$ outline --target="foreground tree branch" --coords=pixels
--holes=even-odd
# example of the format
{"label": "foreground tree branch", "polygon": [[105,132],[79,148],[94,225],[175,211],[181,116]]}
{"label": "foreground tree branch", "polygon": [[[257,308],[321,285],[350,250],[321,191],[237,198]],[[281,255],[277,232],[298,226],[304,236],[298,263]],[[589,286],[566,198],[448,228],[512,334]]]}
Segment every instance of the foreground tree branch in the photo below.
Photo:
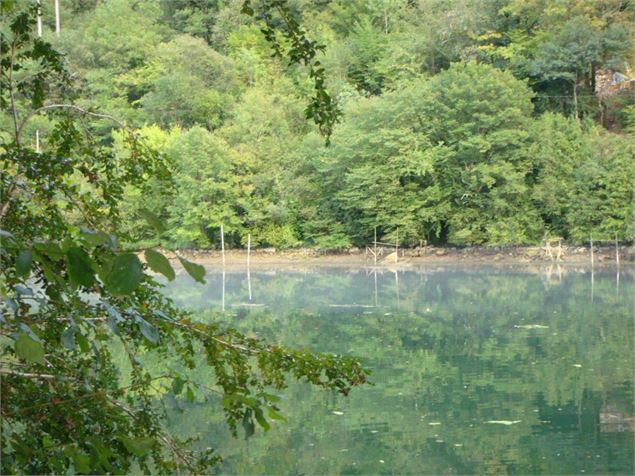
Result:
{"label": "foreground tree branch", "polygon": [[[289,377],[346,394],[354,387],[365,383],[368,373],[354,358],[312,353],[269,345],[218,324],[196,322],[164,296],[150,271],[175,279],[171,262],[157,249],[144,249],[144,263],[136,253],[121,248],[125,236],[119,228],[119,211],[125,187],[140,187],[147,178],[170,185],[170,162],[141,143],[134,131],[112,116],[91,111],[64,101],[44,105],[46,90],[38,79],[16,84],[10,73],[23,67],[21,62],[36,60],[43,64],[47,75],[64,75],[59,54],[32,34],[35,9],[9,11],[10,24],[0,37],[0,50],[12,45],[22,53],[0,75],[2,95],[8,87],[15,133],[12,141],[0,149],[0,221],[2,297],[0,304],[0,333],[8,343],[0,347],[3,430],[0,434],[2,474],[126,473],[137,466],[142,472],[204,474],[221,459],[212,450],[191,451],[191,439],[180,440],[165,430],[164,394],[193,401],[195,390],[214,388],[231,432],[237,436],[240,424],[249,438],[258,424],[265,432],[271,427],[268,418],[280,418],[275,391],[283,390]],[[107,119],[125,131],[130,157],[116,156],[111,148],[96,145],[83,119]],[[57,117],[45,149],[38,153],[22,145],[20,138],[33,116],[50,111],[65,111]],[[206,269],[177,255],[185,271],[198,282],[204,282]],[[142,217],[156,232],[157,243],[165,225],[148,210]],[[156,355],[166,367],[157,372],[146,366],[140,356]],[[32,107],[20,121],[16,105],[30,102]],[[189,373],[197,368],[206,375],[205,382],[197,382]],[[129,360],[124,364],[116,357],[123,348]]]}

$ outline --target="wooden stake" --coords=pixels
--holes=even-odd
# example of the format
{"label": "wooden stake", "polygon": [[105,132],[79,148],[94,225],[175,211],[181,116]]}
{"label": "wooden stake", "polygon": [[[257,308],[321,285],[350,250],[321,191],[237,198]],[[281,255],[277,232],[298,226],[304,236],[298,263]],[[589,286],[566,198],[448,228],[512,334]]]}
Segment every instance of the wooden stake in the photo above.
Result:
{"label": "wooden stake", "polygon": [[375,225],[374,230],[374,263],[376,266],[377,262],[377,228]]}
{"label": "wooden stake", "polygon": [[250,258],[251,240],[251,236],[252,235],[248,234],[247,251],[247,265],[249,269],[250,263]]}
{"label": "wooden stake", "polygon": [[398,228],[396,231],[396,237],[395,254],[395,262],[398,262],[399,243],[398,234]]}
{"label": "wooden stake", "polygon": [[225,265],[225,254],[224,235],[224,230],[223,225],[220,226],[221,236],[221,248],[222,262],[223,268]]}
{"label": "wooden stake", "polygon": [[60,19],[59,4],[59,0],[54,0],[55,21],[55,32],[58,37],[60,33]]}
{"label": "wooden stake", "polygon": [[616,258],[616,263],[619,268],[620,263],[619,254],[619,246],[617,234],[615,236],[615,240]]}
{"label": "wooden stake", "polygon": [[591,265],[593,268],[594,264],[594,258],[593,241],[592,236],[590,236],[590,251]]}
{"label": "wooden stake", "polygon": [[546,254],[550,259],[550,261],[554,261],[553,253],[552,253],[550,241],[546,233],[544,238],[545,242],[545,250]]}

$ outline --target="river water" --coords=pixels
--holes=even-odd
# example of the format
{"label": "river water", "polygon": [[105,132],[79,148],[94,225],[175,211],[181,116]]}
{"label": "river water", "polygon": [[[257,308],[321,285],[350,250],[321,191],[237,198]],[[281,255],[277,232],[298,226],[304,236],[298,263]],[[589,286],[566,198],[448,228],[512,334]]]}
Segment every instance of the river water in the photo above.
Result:
{"label": "river water", "polygon": [[194,310],[199,319],[216,319],[271,342],[325,352],[353,354],[372,370],[372,386],[355,389],[348,398],[293,382],[281,396],[280,407],[288,422],[274,422],[266,435],[260,429],[249,440],[231,438],[217,403],[197,395],[196,402],[169,401],[171,430],[183,435],[198,435],[201,447],[213,446],[225,459],[218,469],[219,473],[240,474],[634,474],[635,415],[633,389],[635,368],[633,348],[635,283],[633,269],[580,269],[565,267],[521,268],[448,266],[403,270],[327,267],[281,270],[210,270],[205,286],[181,275],[166,290],[181,306]]}

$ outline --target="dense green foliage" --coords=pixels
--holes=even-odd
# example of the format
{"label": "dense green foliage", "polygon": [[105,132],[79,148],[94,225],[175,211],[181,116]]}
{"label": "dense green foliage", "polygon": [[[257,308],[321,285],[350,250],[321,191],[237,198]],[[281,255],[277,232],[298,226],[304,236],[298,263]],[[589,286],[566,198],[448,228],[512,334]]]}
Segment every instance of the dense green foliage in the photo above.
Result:
{"label": "dense green foliage", "polygon": [[[354,358],[270,345],[216,322],[197,323],[164,296],[154,272],[175,280],[175,271],[167,257],[152,247],[143,250],[143,263],[138,253],[122,250],[128,235],[120,217],[127,190],[145,190],[150,183],[154,191],[184,187],[215,200],[234,192],[225,182],[233,166],[223,154],[229,147],[198,125],[170,141],[175,151],[191,157],[190,178],[181,173],[173,177],[171,160],[151,148],[136,132],[107,115],[88,111],[72,103],[72,76],[65,70],[60,53],[35,35],[36,8],[1,3],[3,20],[0,38],[0,103],[12,127],[3,131],[0,152],[0,413],[2,420],[0,468],[1,474],[125,474],[129,473],[204,474],[220,459],[211,448],[192,451],[192,433],[178,439],[165,428],[165,409],[157,395],[164,392],[188,400],[211,393],[220,394],[226,422],[235,437],[240,424],[247,438],[254,434],[256,423],[267,432],[273,420],[280,420],[277,392],[287,387],[287,377],[345,394],[366,381],[367,373]],[[232,212],[220,207],[209,213],[203,207],[182,218],[179,225],[188,240],[198,219],[225,219]],[[135,212],[153,229],[154,246],[159,244],[166,227],[161,217],[146,208]],[[205,268],[176,255],[181,266],[196,282],[205,283]],[[41,152],[30,147],[31,126],[39,123],[47,137]],[[157,371],[143,362],[150,355],[172,362]],[[204,152],[217,151],[215,167],[202,169]],[[115,143],[103,144],[103,130],[115,124]],[[201,381],[193,378],[201,365],[212,369],[212,377]],[[122,46],[125,55],[135,54]],[[190,205],[175,201],[175,207]]]}
{"label": "dense green foliage", "polygon": [[[149,208],[168,222],[166,245],[173,247],[218,247],[220,225],[225,226],[228,246],[243,246],[249,233],[256,246],[293,247],[301,244],[328,248],[368,244],[377,225],[380,239],[399,238],[406,245],[428,242],[458,244],[522,244],[539,242],[546,234],[578,242],[594,238],[632,240],[635,169],[633,147],[634,87],[606,94],[603,79],[616,72],[632,77],[634,6],[621,0],[529,0],[461,1],[419,0],[250,1],[236,0],[126,0],[78,1],[62,3],[62,33],[58,39],[45,27],[53,22],[48,4],[44,8],[45,37],[66,53],[65,60],[77,74],[78,104],[121,117],[175,162],[174,188],[168,191],[152,181],[142,190],[127,186],[123,223],[133,241],[147,245],[148,230],[138,226],[138,209]],[[45,145],[56,122],[42,119],[25,133],[31,141],[35,126],[40,128]],[[305,115],[315,119],[331,137],[332,147],[326,147]],[[95,131],[104,147],[114,143],[108,124]],[[300,54],[305,31],[314,50],[313,54]]]}
{"label": "dense green foliage", "polygon": [[[204,472],[219,459],[211,449],[193,454],[188,439],[177,439],[165,429],[160,394],[192,401],[205,392],[220,393],[226,422],[234,436],[240,424],[248,437],[280,417],[276,391],[285,388],[288,376],[345,394],[366,380],[366,372],[355,359],[272,346],[218,323],[198,323],[167,300],[150,270],[172,280],[176,272],[158,247],[217,247],[222,224],[229,246],[243,246],[249,233],[255,246],[293,247],[303,244],[329,248],[367,244],[377,226],[379,237],[413,245],[422,241],[457,244],[537,243],[545,234],[584,242],[587,238],[632,240],[635,111],[632,88],[605,94],[595,87],[601,73],[631,71],[633,6],[619,0],[446,1],[438,0],[74,0],[62,2],[62,34],[54,35],[51,2],[43,2],[44,39],[35,36],[35,2],[3,1],[0,28],[0,343],[2,473]],[[204,267],[174,255],[193,280],[204,282]],[[175,363],[158,373],[144,363],[154,357]],[[200,366],[211,368],[212,382],[193,378]]]}

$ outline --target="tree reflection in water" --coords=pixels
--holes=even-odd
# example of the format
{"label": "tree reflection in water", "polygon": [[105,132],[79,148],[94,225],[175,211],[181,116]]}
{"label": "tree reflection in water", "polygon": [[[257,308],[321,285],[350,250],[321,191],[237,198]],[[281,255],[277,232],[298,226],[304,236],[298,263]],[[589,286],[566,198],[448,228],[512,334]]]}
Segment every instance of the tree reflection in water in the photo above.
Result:
{"label": "tree reflection in water", "polygon": [[[552,474],[633,474],[634,441],[633,388],[633,299],[635,287],[632,270],[623,268],[618,282],[615,269],[594,269],[592,289],[591,270],[565,267],[540,270],[473,267],[406,270],[331,268],[278,271],[250,269],[249,280],[244,270],[228,270],[222,297],[222,273],[212,272],[205,287],[195,287],[183,276],[166,290],[182,305],[196,309],[199,319],[219,319],[268,340],[327,352],[356,354],[372,369],[375,386],[355,391],[348,399],[293,384],[281,406],[288,422],[277,424],[266,436],[259,434],[247,441],[231,440],[219,414],[214,414],[201,391],[196,402],[169,401],[175,431],[201,436],[201,445],[216,446],[227,459],[219,470],[230,473],[395,474],[481,473]],[[224,300],[227,313],[218,312]]]}

